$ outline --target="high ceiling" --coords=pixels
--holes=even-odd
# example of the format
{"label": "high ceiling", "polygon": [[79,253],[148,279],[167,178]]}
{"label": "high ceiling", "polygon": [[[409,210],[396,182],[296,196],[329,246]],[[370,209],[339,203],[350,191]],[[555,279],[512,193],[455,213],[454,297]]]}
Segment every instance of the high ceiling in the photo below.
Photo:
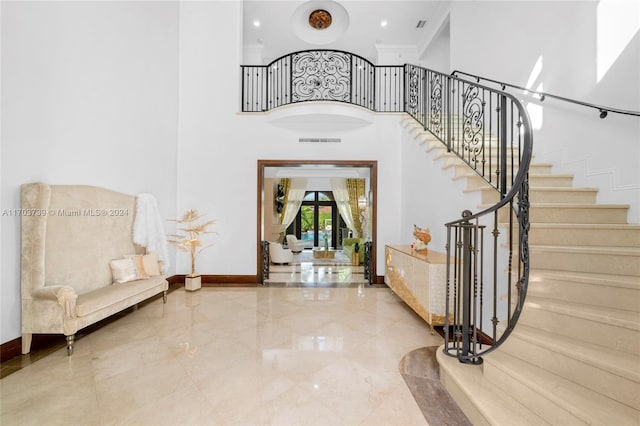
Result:
{"label": "high ceiling", "polygon": [[[300,50],[322,48],[345,50],[372,60],[376,57],[376,45],[399,46],[420,46],[427,34],[434,30],[430,27],[436,24],[431,18],[442,5],[443,1],[420,0],[398,1],[379,1],[349,0],[336,2],[325,0],[300,1],[292,0],[243,0],[243,41],[245,46],[262,46],[262,56],[264,64],[285,54]],[[321,30],[311,28],[308,23],[309,11],[317,8],[334,9],[341,9],[345,11],[346,22],[338,13],[334,13],[333,27]],[[320,35],[324,32],[333,31],[338,25],[346,25],[345,30],[335,41],[321,44],[304,41],[298,34],[300,29]],[[415,28],[420,20],[427,21],[423,28]],[[253,24],[259,21],[259,27]]]}

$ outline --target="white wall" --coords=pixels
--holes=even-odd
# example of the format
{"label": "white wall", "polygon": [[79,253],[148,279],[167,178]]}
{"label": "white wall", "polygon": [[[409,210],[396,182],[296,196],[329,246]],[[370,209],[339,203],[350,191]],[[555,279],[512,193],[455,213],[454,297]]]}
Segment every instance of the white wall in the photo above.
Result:
{"label": "white wall", "polygon": [[[453,2],[450,7],[451,68],[523,86],[529,83],[531,88],[587,102],[640,111],[640,38],[636,32],[602,80],[597,79],[597,65],[604,52],[597,52],[597,37],[607,31],[615,35],[616,28],[605,28],[602,24],[602,9],[599,4],[608,3],[620,8],[623,15],[638,16],[639,3],[632,1],[562,1],[529,1],[509,2],[497,1]],[[553,171],[575,173],[574,185],[600,188],[598,201],[606,203],[623,203],[632,205],[629,215],[630,222],[640,223],[640,173],[637,166],[640,159],[640,119],[610,116],[605,120],[599,120],[597,111],[549,99],[542,103],[535,101],[541,118],[534,136],[534,153],[537,161],[551,161],[556,166]],[[542,65],[538,74],[534,72],[539,61]]]}
{"label": "white wall", "polygon": [[450,31],[449,18],[447,14],[435,36],[428,45],[420,58],[419,64],[426,68],[444,73],[450,73],[452,70],[450,66]]}
{"label": "white wall", "polygon": [[480,209],[480,195],[476,193],[465,194],[466,179],[453,180],[454,168],[443,169],[444,159],[436,157],[436,151],[426,152],[426,145],[420,145],[413,135],[403,129],[401,137],[402,184],[401,189],[401,219],[400,240],[396,243],[407,245],[413,241],[413,224],[431,229],[432,240],[429,244],[429,249],[443,253],[446,253],[446,230],[445,223],[461,218],[461,214],[466,208],[476,214]]}
{"label": "white wall", "polygon": [[[20,184],[39,181],[55,184],[84,184],[101,186],[127,193],[149,192],[156,195],[163,217],[174,217],[176,209],[176,176],[175,163],[177,130],[178,12],[177,3],[112,2],[2,2],[2,70],[1,209],[16,209],[20,207]],[[20,218],[2,216],[0,306],[1,317],[0,342],[6,342],[20,336]]]}

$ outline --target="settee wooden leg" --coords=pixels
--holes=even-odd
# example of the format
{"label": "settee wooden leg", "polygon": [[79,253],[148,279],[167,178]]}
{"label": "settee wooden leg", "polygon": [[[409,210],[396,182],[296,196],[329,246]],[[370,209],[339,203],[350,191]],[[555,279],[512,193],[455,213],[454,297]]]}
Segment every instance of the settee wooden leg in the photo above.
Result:
{"label": "settee wooden leg", "polygon": [[67,346],[67,355],[70,356],[73,354],[73,348],[75,337],[75,335],[68,335],[70,336],[66,336]]}
{"label": "settee wooden leg", "polygon": [[163,303],[166,304],[167,300],[167,291],[166,289],[163,293]]}
{"label": "settee wooden leg", "polygon": [[27,354],[31,351],[30,350],[32,339],[32,334],[30,333],[22,333],[22,341],[21,339],[22,347],[22,354]]}

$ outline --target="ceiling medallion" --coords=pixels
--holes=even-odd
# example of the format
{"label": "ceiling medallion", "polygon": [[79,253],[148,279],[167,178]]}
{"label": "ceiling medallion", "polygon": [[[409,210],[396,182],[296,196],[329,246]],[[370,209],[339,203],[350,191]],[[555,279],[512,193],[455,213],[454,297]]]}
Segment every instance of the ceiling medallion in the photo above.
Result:
{"label": "ceiling medallion", "polygon": [[327,28],[331,25],[332,21],[332,17],[330,13],[323,9],[317,9],[312,12],[309,16],[309,25],[314,28],[318,30],[322,30]]}

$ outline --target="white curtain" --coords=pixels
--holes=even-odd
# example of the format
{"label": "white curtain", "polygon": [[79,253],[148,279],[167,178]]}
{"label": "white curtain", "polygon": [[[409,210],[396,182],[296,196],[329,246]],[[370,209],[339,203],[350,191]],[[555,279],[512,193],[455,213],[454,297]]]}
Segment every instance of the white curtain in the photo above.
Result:
{"label": "white curtain", "polygon": [[282,221],[282,225],[281,232],[286,232],[286,230],[294,220],[303,201],[307,186],[307,178],[290,178],[290,183],[287,196],[286,196],[287,200]]}
{"label": "white curtain", "polygon": [[353,232],[354,237],[359,236],[353,219],[352,212],[349,202],[349,196],[347,188],[346,179],[344,178],[331,178],[330,181],[334,199],[340,214],[348,228]]}

